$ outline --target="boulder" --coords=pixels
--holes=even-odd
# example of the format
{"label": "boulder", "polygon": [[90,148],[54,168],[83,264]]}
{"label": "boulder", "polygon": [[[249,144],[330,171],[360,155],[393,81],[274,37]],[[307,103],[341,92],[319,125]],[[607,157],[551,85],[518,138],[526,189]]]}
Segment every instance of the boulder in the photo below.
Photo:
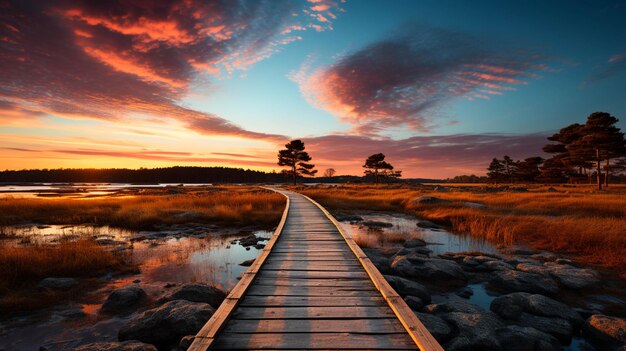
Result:
{"label": "boulder", "polygon": [[361,225],[365,226],[369,228],[379,229],[380,228],[389,228],[393,227],[393,224],[391,223],[379,221],[363,221],[362,220]]}
{"label": "boulder", "polygon": [[485,313],[485,310],[481,307],[466,300],[467,299],[456,298],[451,296],[449,300],[445,302],[435,304],[431,304],[424,307],[424,311],[430,313],[434,314],[438,314],[454,312],[459,312],[471,314]]}
{"label": "boulder", "polygon": [[244,261],[238,265],[241,265],[239,266],[247,267],[251,266],[255,261],[255,259],[251,259],[249,260]]}
{"label": "boulder", "polygon": [[515,320],[519,319],[524,311],[524,306],[526,300],[530,294],[521,292],[523,293],[513,293],[497,297],[491,302],[490,306],[490,310],[498,315],[504,319]]}
{"label": "boulder", "polygon": [[505,326],[496,315],[490,312],[476,313],[451,312],[444,315],[443,319],[452,325],[457,328],[459,335],[446,344],[445,349],[449,351],[462,350],[501,350],[502,348],[495,335],[495,330]]}
{"label": "boulder", "polygon": [[136,341],[128,341],[124,342],[98,342],[82,345],[72,349],[72,351],[157,351],[156,347],[152,345],[143,343]]}
{"label": "boulder", "polygon": [[195,338],[195,335],[189,335],[182,338],[179,343],[178,348],[179,351],[185,351],[190,347],[193,342]]}
{"label": "boulder", "polygon": [[256,245],[260,239],[259,239],[256,235],[252,234],[240,239],[239,240],[239,244],[245,247],[252,246]]}
{"label": "boulder", "polygon": [[498,260],[494,261],[489,261],[482,263],[474,268],[475,270],[486,271],[501,271],[512,270],[515,268],[514,267],[507,263],[502,261],[496,261]]}
{"label": "boulder", "polygon": [[414,255],[410,254],[405,256],[396,256],[391,263],[391,268],[394,273],[405,277],[418,278],[433,281],[438,281],[450,284],[457,284],[461,283],[465,284],[467,280],[466,274],[458,264],[449,260],[437,258],[431,258],[420,255]]}
{"label": "boulder", "polygon": [[416,282],[411,281],[397,276],[389,275],[385,275],[384,277],[390,285],[399,295],[404,296],[410,295],[418,297],[426,304],[431,303],[431,298],[430,294],[426,288],[422,285]]}
{"label": "boulder", "polygon": [[522,292],[537,293],[549,295],[555,295],[559,290],[558,285],[551,279],[540,274],[511,270],[496,272],[495,275],[489,282],[494,287],[501,290],[513,292]]}
{"label": "boulder", "polygon": [[76,286],[80,283],[76,279],[72,278],[64,277],[48,277],[40,281],[37,287],[41,289],[60,290],[68,290]]}
{"label": "boulder", "polygon": [[584,335],[596,344],[603,346],[624,347],[626,344],[626,319],[603,315],[597,314],[589,317],[584,324],[583,331]]}
{"label": "boulder", "polygon": [[200,302],[207,303],[217,309],[226,297],[226,293],[215,287],[206,284],[198,283],[190,283],[181,286],[160,300],[162,302],[176,300],[185,300],[193,302]]}
{"label": "boulder", "polygon": [[543,264],[519,263],[516,268],[521,271],[535,273],[550,277],[557,281],[562,286],[572,289],[579,289],[599,283],[600,279],[598,273],[594,270],[586,268],[577,268],[568,264],[560,264],[553,262],[546,262]]}
{"label": "boulder", "polygon": [[469,298],[474,294],[473,289],[469,287],[465,287],[460,290],[456,292],[456,295],[460,297],[468,299]]}
{"label": "boulder", "polygon": [[570,322],[563,318],[539,316],[534,315],[524,312],[519,318],[517,324],[523,327],[531,327],[554,336],[562,343],[566,345],[570,343],[573,333],[573,328]]}
{"label": "boulder", "polygon": [[413,310],[417,311],[421,310],[424,305],[425,305],[423,301],[418,297],[410,295],[406,295],[408,296],[405,296],[404,300],[409,307]]}
{"label": "boulder", "polygon": [[139,304],[141,300],[145,298],[146,294],[144,290],[137,286],[126,286],[115,290],[111,293],[101,307],[101,312],[111,313],[115,313],[131,309]]}
{"label": "boulder", "polygon": [[371,261],[381,273],[386,274],[391,273],[390,264],[390,259],[383,254],[377,249],[372,249],[364,248],[363,250]]}
{"label": "boulder", "polygon": [[496,338],[503,347],[508,351],[559,351],[562,349],[558,340],[550,335],[530,327],[523,327],[514,325],[510,325],[506,327],[495,330],[495,334]]}
{"label": "boulder", "polygon": [[430,314],[414,312],[417,317],[424,325],[437,341],[443,343],[450,339],[452,334],[452,330],[448,324],[441,318],[437,316]]}
{"label": "boulder", "polygon": [[418,239],[411,239],[406,241],[405,241],[403,245],[406,248],[414,248],[426,246],[427,244],[424,240]]}
{"label": "boulder", "polygon": [[177,344],[182,337],[188,335],[195,335],[204,325],[208,321],[216,310],[208,304],[181,300],[174,300],[166,303],[156,308],[148,310],[131,318],[119,331],[118,338],[120,341],[131,340],[137,340],[152,344],[159,346],[164,345],[164,346]]}

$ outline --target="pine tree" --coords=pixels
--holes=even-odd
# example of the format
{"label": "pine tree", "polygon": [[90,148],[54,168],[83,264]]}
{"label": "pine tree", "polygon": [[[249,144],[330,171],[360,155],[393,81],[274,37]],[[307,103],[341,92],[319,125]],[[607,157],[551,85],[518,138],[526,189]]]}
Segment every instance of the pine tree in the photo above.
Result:
{"label": "pine tree", "polygon": [[394,167],[390,164],[384,161],[386,155],[380,153],[369,156],[366,160],[363,166],[365,169],[364,174],[373,176],[375,184],[378,184],[381,177],[389,176],[397,178],[401,176],[401,171],[393,171]]}
{"label": "pine tree", "polygon": [[497,158],[493,158],[492,162],[490,164],[487,169],[488,170],[487,174],[488,178],[496,184],[504,179],[505,171],[505,167],[502,161],[498,160]]}
{"label": "pine tree", "polygon": [[278,165],[288,167],[288,169],[282,172],[293,178],[293,185],[297,184],[297,177],[302,175],[313,176],[318,172],[312,168],[316,167],[312,164],[308,163],[312,159],[305,150],[304,143],[300,140],[293,140],[285,145],[286,149],[279,150],[278,157]]}

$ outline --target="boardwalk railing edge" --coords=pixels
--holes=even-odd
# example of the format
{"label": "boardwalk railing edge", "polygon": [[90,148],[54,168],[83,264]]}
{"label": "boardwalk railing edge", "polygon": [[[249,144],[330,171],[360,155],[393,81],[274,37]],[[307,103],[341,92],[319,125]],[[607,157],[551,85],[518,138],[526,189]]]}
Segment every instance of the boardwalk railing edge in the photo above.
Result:
{"label": "boardwalk railing edge", "polygon": [[345,234],[341,228],[340,224],[324,207],[308,196],[300,194],[317,206],[327,217],[332,222],[346,242],[365,270],[377,289],[378,289],[410,336],[421,351],[445,351],[442,347],[411,310],[406,303],[389,284],[367,256],[353,239]]}
{"label": "boardwalk railing edge", "polygon": [[[241,299],[254,279],[260,267],[262,266],[282,232],[284,226],[288,215],[290,204],[290,200],[288,196],[280,192],[277,192],[286,198],[286,204],[279,224],[271,238],[266,245],[263,251],[246,271],[241,279],[231,291],[210,319],[196,335],[192,344],[187,351],[206,351],[211,345],[238,305]],[[269,190],[276,190],[269,188],[263,188]]]}

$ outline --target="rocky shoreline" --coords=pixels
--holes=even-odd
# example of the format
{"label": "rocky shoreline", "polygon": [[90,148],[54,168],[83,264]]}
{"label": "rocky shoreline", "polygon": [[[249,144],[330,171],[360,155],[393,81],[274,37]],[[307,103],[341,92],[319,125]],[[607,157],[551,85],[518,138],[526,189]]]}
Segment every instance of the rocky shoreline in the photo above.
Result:
{"label": "rocky shoreline", "polygon": [[[626,350],[626,320],[623,315],[617,316],[604,315],[606,306],[591,301],[590,297],[602,290],[604,283],[599,272],[589,268],[578,267],[569,259],[547,252],[518,247],[499,247],[499,253],[465,252],[446,253],[433,255],[429,243],[419,239],[410,239],[398,244],[386,247],[364,249],[369,258],[384,275],[389,283],[405,300],[421,321],[446,350],[543,350]],[[491,297],[483,306],[469,301],[474,292],[471,286],[484,286]],[[384,227],[381,223],[373,227],[367,221],[361,224],[371,230]],[[346,222],[359,222],[360,216],[351,216]],[[418,227],[433,228],[427,223],[423,223]]]}

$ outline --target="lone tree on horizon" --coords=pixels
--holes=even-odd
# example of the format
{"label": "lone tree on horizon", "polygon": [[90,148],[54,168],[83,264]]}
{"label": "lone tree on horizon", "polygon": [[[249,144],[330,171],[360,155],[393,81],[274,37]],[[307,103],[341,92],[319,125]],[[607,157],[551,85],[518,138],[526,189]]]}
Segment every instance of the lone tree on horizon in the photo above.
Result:
{"label": "lone tree on horizon", "polygon": [[283,170],[284,173],[292,177],[294,185],[297,185],[297,176],[314,176],[318,170],[314,170],[315,164],[306,163],[312,159],[305,150],[304,143],[300,140],[293,140],[286,144],[285,145],[286,149],[279,150],[278,157],[278,165],[289,167],[289,170]]}
{"label": "lone tree on horizon", "polygon": [[324,171],[324,177],[331,178],[336,174],[336,170],[333,168],[329,168]]}
{"label": "lone tree on horizon", "polygon": [[384,161],[385,155],[381,153],[371,155],[367,158],[363,166],[365,169],[364,174],[373,176],[375,183],[378,184],[381,177],[390,177],[397,178],[401,177],[401,171],[393,171],[394,167],[388,162]]}

